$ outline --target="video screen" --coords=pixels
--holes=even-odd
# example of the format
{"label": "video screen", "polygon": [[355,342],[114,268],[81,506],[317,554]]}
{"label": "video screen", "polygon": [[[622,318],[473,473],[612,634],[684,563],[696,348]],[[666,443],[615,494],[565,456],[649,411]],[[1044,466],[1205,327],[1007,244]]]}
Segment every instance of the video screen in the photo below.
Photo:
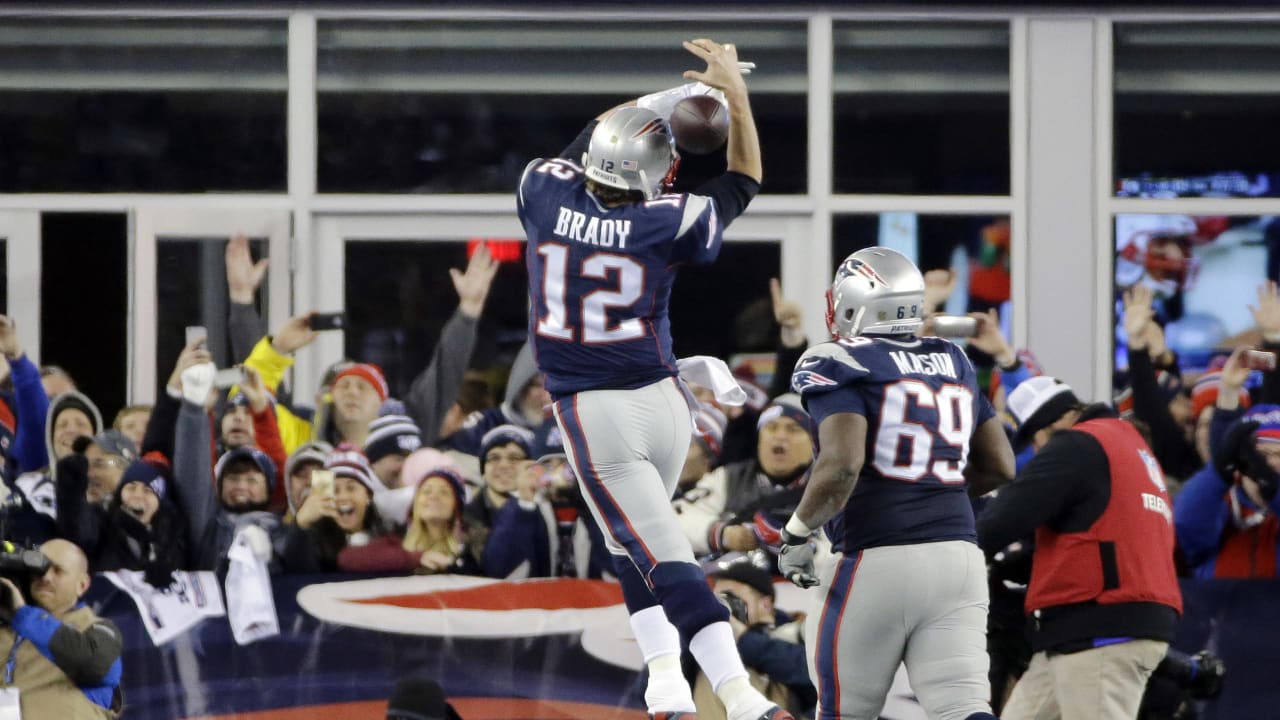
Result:
{"label": "video screen", "polygon": [[1208,216],[1129,214],[1116,216],[1114,277],[1115,367],[1118,372],[1128,368],[1127,340],[1123,328],[1123,291],[1140,283],[1152,289],[1157,321],[1163,326],[1167,345],[1177,353],[1182,373],[1193,375],[1207,370],[1216,357],[1227,354],[1237,345],[1258,345],[1261,341],[1249,306],[1256,305],[1258,288],[1265,280],[1280,277],[1280,218],[1272,216]]}

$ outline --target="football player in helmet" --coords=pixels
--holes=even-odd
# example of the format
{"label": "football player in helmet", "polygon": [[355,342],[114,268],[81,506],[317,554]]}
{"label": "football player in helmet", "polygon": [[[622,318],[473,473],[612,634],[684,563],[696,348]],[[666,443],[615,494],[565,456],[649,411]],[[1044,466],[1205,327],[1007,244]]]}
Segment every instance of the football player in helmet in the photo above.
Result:
{"label": "football player in helmet", "polygon": [[[804,587],[822,584],[827,589],[806,623],[810,668],[819,690],[819,717],[877,719],[899,663],[905,662],[912,687],[930,717],[951,720],[991,719],[985,636],[988,602],[984,556],[979,549],[966,483],[975,483],[983,492],[1013,479],[1014,457],[1000,420],[977,385],[976,372],[961,348],[943,338],[917,336],[925,317],[922,273],[905,256],[889,248],[873,247],[851,254],[838,268],[828,295],[828,323],[833,340],[810,348],[797,363],[792,382],[818,427],[820,450],[802,499],[784,529],[779,567],[788,578]],[[836,562],[816,571],[811,535],[824,525]]]}
{"label": "football player in helmet", "polygon": [[649,671],[646,701],[651,716],[664,720],[695,714],[691,690],[680,669],[681,634],[726,708],[728,720],[791,720],[791,715],[760,694],[748,681],[725,610],[710,590],[670,503],[691,441],[691,409],[677,382],[667,309],[676,268],[685,263],[709,263],[718,255],[724,227],[741,213],[758,190],[762,174],[758,139],[735,47],[699,38],[683,46],[708,65],[704,72],[687,71],[685,77],[724,94],[730,119],[726,172],[690,194],[666,194],[678,158],[667,119],[675,97],[701,90],[687,85],[603,114],[559,158],[534,160],[522,175],[517,209],[526,233],[530,296],[530,334],[570,462],[614,560],[635,635]]}

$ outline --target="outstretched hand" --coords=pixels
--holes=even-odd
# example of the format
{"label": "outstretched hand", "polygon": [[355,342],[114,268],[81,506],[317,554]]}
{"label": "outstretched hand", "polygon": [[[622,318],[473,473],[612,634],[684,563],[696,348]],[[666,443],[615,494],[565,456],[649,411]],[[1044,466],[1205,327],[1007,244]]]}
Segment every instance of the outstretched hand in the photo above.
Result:
{"label": "outstretched hand", "polygon": [[1267,340],[1274,341],[1275,336],[1280,334],[1280,292],[1275,281],[1268,280],[1257,288],[1257,305],[1249,305],[1248,307],[1259,329]]}
{"label": "outstretched hand", "polygon": [[254,264],[250,252],[248,238],[242,233],[238,233],[231,238],[226,247],[225,260],[229,297],[231,302],[239,304],[251,304],[254,300],[254,296],[264,277],[269,265],[269,258],[263,258]]}
{"label": "outstretched hand", "polygon": [[272,346],[278,353],[287,355],[313,342],[319,336],[310,328],[311,311],[288,319],[275,334],[272,338]]}
{"label": "outstretched hand", "polygon": [[801,307],[798,303],[783,296],[779,280],[775,278],[770,278],[770,292],[774,316],[781,329],[781,337],[783,345],[787,347],[797,347],[803,344],[805,340],[802,324],[803,316]]}
{"label": "outstretched hand", "polygon": [[493,281],[500,264],[492,258],[486,244],[481,243],[472,255],[464,272],[450,267],[450,275],[459,297],[459,309],[465,315],[471,318],[479,318]]}
{"label": "outstretched hand", "polygon": [[1144,348],[1147,344],[1147,330],[1154,317],[1153,303],[1154,297],[1150,288],[1140,284],[1136,284],[1123,292],[1124,312],[1123,323],[1130,347],[1136,349]]}
{"label": "outstretched hand", "polygon": [[706,71],[687,70],[682,74],[685,79],[697,81],[720,90],[729,96],[736,92],[744,92],[746,87],[743,77],[743,68],[738,61],[736,47],[732,44],[721,44],[704,38],[688,41],[683,41],[683,45],[687,50],[707,63]]}

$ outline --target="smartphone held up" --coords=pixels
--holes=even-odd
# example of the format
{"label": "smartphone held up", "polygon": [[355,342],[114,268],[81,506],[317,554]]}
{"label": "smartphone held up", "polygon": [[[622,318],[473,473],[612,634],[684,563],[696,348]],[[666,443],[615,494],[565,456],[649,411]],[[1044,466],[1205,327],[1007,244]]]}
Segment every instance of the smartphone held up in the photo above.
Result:
{"label": "smartphone held up", "polygon": [[345,329],[346,323],[345,313],[341,312],[336,312],[332,313],[314,313],[310,315],[309,322],[310,329],[317,332],[335,330],[341,330]]}
{"label": "smartphone held up", "polygon": [[1246,350],[1241,357],[1241,362],[1244,367],[1254,370],[1269,371],[1275,370],[1277,366],[1277,357],[1276,353],[1268,351],[1252,350]]}

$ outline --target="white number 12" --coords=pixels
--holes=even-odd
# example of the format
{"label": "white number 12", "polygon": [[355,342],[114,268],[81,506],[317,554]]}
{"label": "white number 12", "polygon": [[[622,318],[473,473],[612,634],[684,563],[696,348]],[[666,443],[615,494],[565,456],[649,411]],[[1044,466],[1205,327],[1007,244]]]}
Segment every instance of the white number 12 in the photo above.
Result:
{"label": "white number 12", "polygon": [[[644,267],[628,256],[599,252],[588,256],[582,261],[578,277],[607,280],[611,271],[616,272],[614,287],[610,289],[600,288],[585,294],[581,299],[582,342],[589,344],[608,343],[638,339],[646,334],[641,318],[632,317],[622,321],[612,328],[608,327],[608,308],[627,308],[641,298],[644,282]],[[542,294],[547,314],[539,319],[536,329],[540,335],[566,341],[575,340],[575,330],[568,325],[566,304],[568,269],[568,247],[555,243],[545,243],[536,250],[544,259],[544,272],[542,280]]]}

